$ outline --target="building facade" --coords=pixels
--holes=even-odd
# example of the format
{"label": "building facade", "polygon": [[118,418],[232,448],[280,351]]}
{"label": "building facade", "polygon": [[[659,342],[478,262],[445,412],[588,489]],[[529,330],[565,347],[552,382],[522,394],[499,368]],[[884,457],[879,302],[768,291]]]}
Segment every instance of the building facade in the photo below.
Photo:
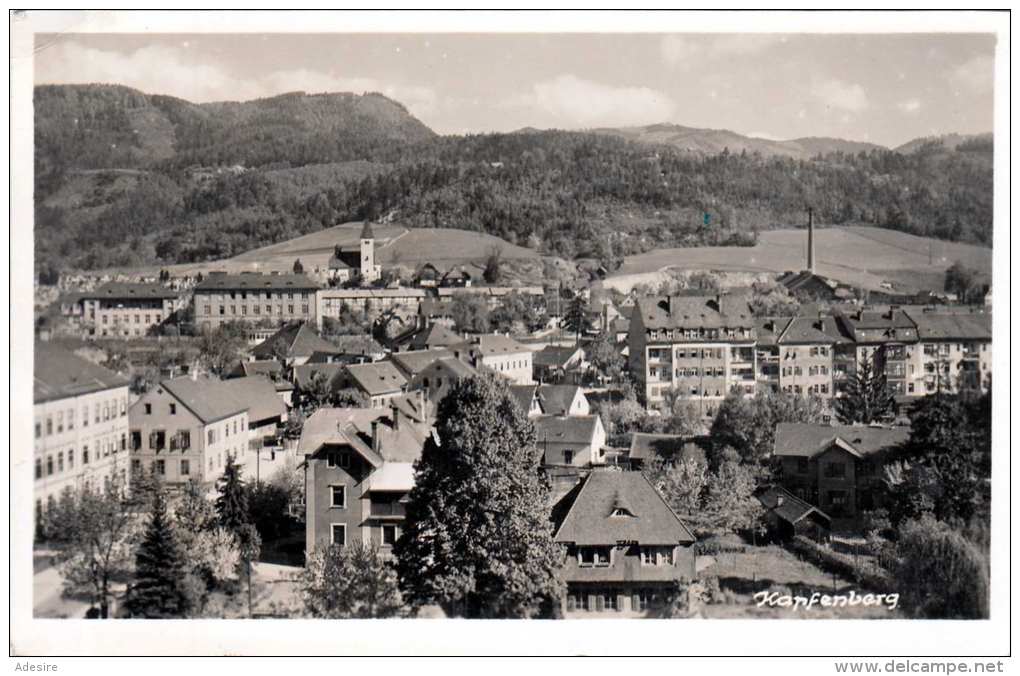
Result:
{"label": "building facade", "polygon": [[37,525],[44,511],[52,507],[65,490],[103,489],[116,479],[125,489],[129,485],[127,444],[128,422],[128,381],[115,373],[81,358],[70,352],[49,343],[37,342],[35,346],[34,401],[34,501]]}
{"label": "building facade", "polygon": [[82,309],[81,322],[84,336],[91,338],[132,338],[146,336],[152,330],[167,321],[179,307],[179,297],[176,292],[157,284],[145,284],[110,282],[93,291],[80,293]]}
{"label": "building facade", "polygon": [[679,579],[695,580],[694,535],[669,507],[643,473],[606,470],[597,470],[592,472],[553,507],[554,540],[566,547],[567,556],[562,572],[568,590],[562,607],[567,617],[593,617],[611,613],[615,615],[639,617],[660,615]]}
{"label": "building facade", "polygon": [[318,285],[304,274],[269,274],[251,273],[231,274],[213,272],[195,287],[193,299],[196,328],[200,330],[212,330],[228,322],[239,321],[270,326],[277,326],[291,322],[317,322],[317,297]]}
{"label": "building facade", "polygon": [[744,297],[667,296],[646,298],[639,301],[631,317],[629,344],[629,362],[631,371],[639,384],[639,391],[650,408],[663,402],[666,391],[674,389],[684,398],[702,403],[707,414],[736,386],[748,396],[755,394],[757,381],[756,324]]}
{"label": "building facade", "polygon": [[204,378],[181,377],[163,381],[139,398],[130,408],[130,444],[131,471],[144,471],[156,475],[169,487],[178,487],[194,480],[209,488],[218,480],[231,457],[242,463],[249,448],[248,404],[227,381]]}

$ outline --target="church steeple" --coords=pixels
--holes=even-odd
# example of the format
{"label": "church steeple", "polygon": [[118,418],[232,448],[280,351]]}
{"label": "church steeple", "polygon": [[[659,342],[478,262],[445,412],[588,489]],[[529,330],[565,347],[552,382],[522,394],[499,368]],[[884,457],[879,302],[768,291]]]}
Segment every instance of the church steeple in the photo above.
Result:
{"label": "church steeple", "polygon": [[370,221],[366,219],[363,226],[360,237],[361,240],[369,240],[374,239],[374,235],[371,226]]}

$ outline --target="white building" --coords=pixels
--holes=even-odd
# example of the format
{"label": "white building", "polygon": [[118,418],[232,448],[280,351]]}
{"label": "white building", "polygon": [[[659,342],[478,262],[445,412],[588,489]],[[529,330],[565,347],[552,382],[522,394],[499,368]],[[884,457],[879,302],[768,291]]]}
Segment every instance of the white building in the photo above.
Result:
{"label": "white building", "polygon": [[128,430],[128,380],[50,343],[36,342],[34,380],[34,498],[37,521],[43,511],[53,505],[63,491],[85,488],[102,489],[116,476],[126,484],[128,480],[127,434]]}

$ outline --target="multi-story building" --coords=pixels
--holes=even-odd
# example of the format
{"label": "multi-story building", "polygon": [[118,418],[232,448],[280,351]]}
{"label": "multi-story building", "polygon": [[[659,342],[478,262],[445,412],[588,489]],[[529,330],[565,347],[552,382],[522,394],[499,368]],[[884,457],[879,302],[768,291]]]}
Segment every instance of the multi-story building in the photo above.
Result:
{"label": "multi-story building", "polygon": [[267,274],[253,273],[229,274],[222,272],[213,272],[194,288],[195,326],[202,330],[214,329],[227,322],[240,321],[278,326],[290,322],[317,322],[317,284],[304,274]]}
{"label": "multi-story building", "polygon": [[81,323],[85,337],[124,338],[145,336],[152,329],[161,325],[178,309],[179,297],[177,292],[158,284],[109,282],[92,291],[80,293],[79,300],[82,307]]}
{"label": "multi-story building", "polygon": [[919,348],[917,327],[908,315],[900,309],[892,308],[882,313],[860,309],[852,313],[839,313],[836,318],[845,334],[852,340],[855,347],[857,366],[866,360],[871,360],[876,371],[885,374],[888,383],[896,396],[920,395],[914,382],[917,376],[916,363],[916,353]]}
{"label": "multi-story building", "polygon": [[81,358],[71,352],[46,342],[36,342],[34,377],[34,496],[37,521],[43,510],[50,508],[65,490],[79,490],[86,487],[101,490],[116,478],[127,486],[128,381],[115,373]]}
{"label": "multi-story building", "polygon": [[940,313],[934,310],[923,309],[905,311],[917,326],[920,349],[915,352],[916,379],[915,394],[930,394],[940,391],[987,391],[991,384],[991,314],[981,312],[967,313]]}
{"label": "multi-story building", "polygon": [[654,616],[661,613],[679,579],[695,579],[694,535],[669,507],[643,473],[595,469],[553,507],[554,540],[567,548],[567,556],[562,572],[568,590],[562,607],[567,617],[586,617],[596,613],[612,613],[627,616]]}
{"label": "multi-story building", "polygon": [[455,356],[465,361],[472,366],[480,370],[484,368],[507,378],[514,384],[533,384],[533,351],[508,336],[496,334],[483,334],[470,337],[466,342],[450,348]]}
{"label": "multi-story building", "polygon": [[707,414],[736,386],[749,396],[755,394],[756,372],[756,323],[746,302],[746,297],[722,295],[713,297],[693,296],[650,297],[639,300],[631,316],[629,343],[629,359],[631,371],[639,384],[639,391],[650,408],[662,402],[666,391],[672,388],[684,398],[702,402]]}
{"label": "multi-story building", "polygon": [[780,392],[780,359],[779,338],[791,321],[791,317],[770,317],[756,319],[756,345],[757,381],[759,390],[776,392]]}
{"label": "multi-story building", "polygon": [[209,488],[220,477],[230,456],[242,463],[249,446],[249,403],[232,381],[186,376],[163,381],[139,398],[130,408],[130,446],[131,468],[134,473],[143,470],[155,474],[168,486],[180,486],[194,479]]}
{"label": "multi-story building", "polygon": [[799,498],[818,507],[831,518],[834,528],[854,528],[861,513],[883,507],[885,498],[882,466],[888,452],[909,439],[909,429],[905,427],[887,427],[832,425],[801,423],[779,423],[776,430],[774,453],[779,462],[779,480],[782,486]]}
{"label": "multi-story building", "polygon": [[312,552],[316,547],[333,544],[343,545],[359,542],[377,545],[386,554],[400,535],[407,495],[414,486],[413,464],[420,456],[427,433],[422,416],[409,416],[407,407],[394,404],[391,408],[341,409],[320,408],[305,422],[297,450],[305,459],[306,530],[306,552]]}
{"label": "multi-story building", "polygon": [[779,385],[783,392],[808,395],[813,394],[825,399],[830,399],[832,395],[834,340],[824,329],[824,318],[794,317],[787,325],[778,339],[777,344],[779,355]]}
{"label": "multi-story building", "polygon": [[585,468],[605,464],[606,432],[599,415],[542,415],[532,418],[536,433],[536,443],[543,456],[543,462],[545,466]]}
{"label": "multi-story building", "polygon": [[331,288],[321,290],[318,295],[318,314],[321,321],[326,318],[336,319],[348,311],[363,313],[371,321],[386,312],[391,311],[409,319],[418,314],[420,305],[427,295],[426,289],[406,287],[396,288]]}

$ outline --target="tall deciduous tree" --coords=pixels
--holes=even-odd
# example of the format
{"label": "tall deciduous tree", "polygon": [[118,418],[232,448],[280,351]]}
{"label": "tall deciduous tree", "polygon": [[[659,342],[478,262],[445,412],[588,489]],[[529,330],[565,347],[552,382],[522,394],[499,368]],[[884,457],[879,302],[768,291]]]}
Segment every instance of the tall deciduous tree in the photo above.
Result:
{"label": "tall deciduous tree", "polygon": [[723,401],[712,424],[711,433],[714,448],[721,449],[731,447],[747,462],[761,462],[770,456],[774,446],[776,425],[781,422],[821,422],[824,408],[820,400],[813,395],[806,397],[785,393],[760,391],[752,398],[746,398],[741,391],[732,391]]}
{"label": "tall deciduous tree", "polygon": [[383,558],[376,547],[358,543],[346,546],[332,545],[316,549],[310,556],[299,578],[298,583],[305,612],[312,617],[330,619],[395,617],[401,614],[404,608],[397,582],[397,576],[390,563]]}
{"label": "tall deciduous tree", "polygon": [[552,613],[565,589],[558,575],[563,559],[563,549],[553,541],[547,503],[548,489],[537,473],[541,455],[535,445],[535,428],[515,402],[506,383],[492,376],[480,376],[458,382],[439,404],[435,435],[428,440],[420,460],[416,463],[415,486],[410,494],[404,530],[395,548],[400,585],[413,605],[439,604],[451,614],[472,617],[523,618]]}
{"label": "tall deciduous tree", "polygon": [[928,515],[920,519],[907,522],[901,527],[896,547],[898,564],[893,571],[897,591],[901,594],[903,603],[912,615],[919,618],[940,619],[986,619],[989,615],[989,574],[988,561],[979,549],[958,532]]}
{"label": "tall deciduous tree", "polygon": [[150,518],[135,556],[135,570],[132,582],[129,584],[125,601],[125,608],[129,616],[147,618],[180,618],[188,616],[195,604],[187,578],[189,572],[167,509],[166,497],[162,489],[157,489],[154,496]]}
{"label": "tall deciduous tree", "polygon": [[894,401],[893,394],[885,375],[876,368],[874,353],[860,360],[855,371],[848,379],[843,393],[834,400],[835,412],[840,421],[847,424],[856,423],[868,424],[876,422],[891,413]]}
{"label": "tall deciduous tree", "polygon": [[109,617],[112,583],[126,579],[131,570],[132,560],[132,547],[138,535],[137,520],[131,503],[127,498],[119,481],[115,479],[103,493],[87,487],[79,492],[67,494],[58,504],[50,519],[61,526],[53,531],[62,545],[59,556],[59,565],[63,580],[63,595],[67,597],[87,595],[98,609],[101,618]]}

